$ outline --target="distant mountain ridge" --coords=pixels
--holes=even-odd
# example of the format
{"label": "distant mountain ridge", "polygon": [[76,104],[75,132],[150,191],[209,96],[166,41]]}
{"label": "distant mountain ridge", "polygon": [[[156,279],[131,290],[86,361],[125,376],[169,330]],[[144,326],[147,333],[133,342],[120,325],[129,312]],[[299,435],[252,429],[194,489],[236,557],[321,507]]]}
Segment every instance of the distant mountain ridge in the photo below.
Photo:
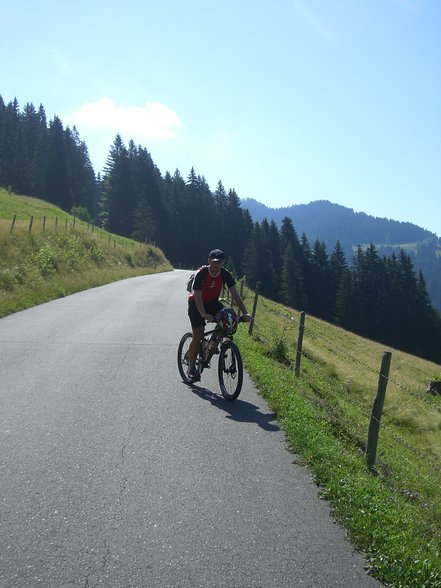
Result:
{"label": "distant mountain ridge", "polygon": [[351,266],[354,251],[358,245],[374,244],[380,256],[396,253],[402,248],[410,255],[416,271],[422,270],[426,283],[427,289],[433,306],[441,313],[441,239],[437,235],[410,222],[402,222],[385,218],[374,217],[362,212],[356,212],[352,209],[324,200],[278,208],[271,208],[253,199],[248,198],[241,201],[241,206],[248,210],[254,222],[261,222],[266,218],[270,223],[273,219],[279,228],[284,217],[291,218],[299,240],[304,232],[311,246],[318,240],[325,243],[329,254],[333,252],[338,239],[348,262]]}
{"label": "distant mountain ridge", "polygon": [[402,222],[385,218],[374,217],[362,212],[356,212],[352,209],[324,200],[315,201],[308,204],[300,204],[279,208],[271,208],[252,199],[248,198],[242,200],[242,207],[248,209],[254,222],[260,222],[265,218],[269,221],[274,220],[279,227],[284,217],[291,218],[299,238],[305,233],[311,246],[317,239],[326,243],[328,249],[332,250],[338,239],[346,253],[351,251],[353,247],[359,244],[374,243],[385,245],[396,245],[421,241],[437,238],[437,235],[410,222]]}

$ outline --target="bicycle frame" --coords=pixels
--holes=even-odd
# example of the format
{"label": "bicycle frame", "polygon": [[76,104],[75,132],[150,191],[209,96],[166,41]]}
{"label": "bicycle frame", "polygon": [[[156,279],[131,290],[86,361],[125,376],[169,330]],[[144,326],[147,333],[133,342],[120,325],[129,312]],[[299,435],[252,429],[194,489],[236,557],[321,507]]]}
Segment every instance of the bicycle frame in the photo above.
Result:
{"label": "bicycle frame", "polygon": [[[208,366],[213,355],[217,353],[220,345],[223,340],[227,339],[231,341],[233,340],[233,334],[227,334],[219,325],[219,323],[217,323],[213,330],[205,331],[203,337],[198,355],[198,359],[200,362],[200,374],[202,374],[204,368]],[[202,348],[203,341],[207,341],[206,336],[210,336],[208,340],[209,350],[207,357],[204,357],[203,352],[203,346]],[[242,316],[238,316],[237,319],[237,325],[241,322],[245,322]],[[218,331],[220,335],[215,336],[216,331]],[[213,344],[210,350],[210,343],[214,343]]]}

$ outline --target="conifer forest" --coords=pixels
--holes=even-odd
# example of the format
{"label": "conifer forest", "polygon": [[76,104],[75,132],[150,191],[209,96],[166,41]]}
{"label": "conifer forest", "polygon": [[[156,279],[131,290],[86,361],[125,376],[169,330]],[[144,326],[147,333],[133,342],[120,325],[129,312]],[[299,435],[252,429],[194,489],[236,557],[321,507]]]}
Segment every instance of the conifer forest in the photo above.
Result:
{"label": "conifer forest", "polygon": [[0,95],[0,186],[17,193],[40,198],[112,232],[159,246],[175,267],[192,269],[204,264],[211,249],[220,248],[226,253],[226,265],[238,278],[244,276],[251,289],[260,281],[260,292],[265,296],[333,323],[363,336],[436,362],[441,364],[441,315],[431,304],[422,272],[416,272],[410,256],[402,250],[389,256],[380,255],[374,244],[356,250],[352,259],[347,259],[339,242],[330,251],[320,239],[310,244],[305,234],[298,235],[293,218],[285,217],[280,224],[265,219],[255,223],[233,188],[226,188],[220,179],[214,191],[194,168],[184,174],[179,171],[161,173],[146,148],[131,141],[126,145],[118,134],[113,141],[102,173],[95,174],[86,145],[75,128],[65,127],[58,116],[48,121],[43,104],[36,108],[30,102],[21,109],[16,99],[6,104]]}

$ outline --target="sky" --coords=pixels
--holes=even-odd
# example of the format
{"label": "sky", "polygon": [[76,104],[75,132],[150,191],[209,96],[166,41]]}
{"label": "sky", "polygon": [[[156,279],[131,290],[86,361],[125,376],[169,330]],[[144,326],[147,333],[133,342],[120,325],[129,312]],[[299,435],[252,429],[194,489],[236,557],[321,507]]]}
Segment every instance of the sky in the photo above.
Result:
{"label": "sky", "polygon": [[89,0],[19,0],[12,2],[0,0],[2,27],[0,38],[0,94],[6,104],[16,98],[21,109],[28,103],[44,106],[49,121],[58,115],[65,126],[75,126],[88,149],[95,172],[101,172],[116,134],[147,149],[162,174],[178,169],[185,179],[192,168],[205,178],[213,192],[220,180],[227,190],[234,189],[240,198],[252,198],[274,209],[324,199],[374,216],[414,223],[441,236],[441,4],[440,0]]}

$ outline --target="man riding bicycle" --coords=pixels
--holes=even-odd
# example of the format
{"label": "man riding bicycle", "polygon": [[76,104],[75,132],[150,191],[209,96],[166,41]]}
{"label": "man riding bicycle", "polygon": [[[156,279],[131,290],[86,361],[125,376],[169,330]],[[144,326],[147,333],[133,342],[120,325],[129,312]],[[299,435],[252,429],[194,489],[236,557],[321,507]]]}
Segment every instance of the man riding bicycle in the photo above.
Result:
{"label": "man riding bicycle", "polygon": [[196,360],[204,333],[206,322],[213,322],[215,317],[224,307],[219,300],[223,285],[227,286],[231,294],[232,299],[242,312],[245,322],[249,322],[253,319],[248,313],[242,299],[235,286],[236,282],[231,273],[223,267],[224,261],[224,253],[219,249],[213,249],[208,256],[208,264],[200,268],[195,274],[191,291],[188,298],[188,313],[192,328],[192,340],[188,350],[189,360],[189,368],[188,377],[193,382],[200,381],[200,376],[195,366]]}

